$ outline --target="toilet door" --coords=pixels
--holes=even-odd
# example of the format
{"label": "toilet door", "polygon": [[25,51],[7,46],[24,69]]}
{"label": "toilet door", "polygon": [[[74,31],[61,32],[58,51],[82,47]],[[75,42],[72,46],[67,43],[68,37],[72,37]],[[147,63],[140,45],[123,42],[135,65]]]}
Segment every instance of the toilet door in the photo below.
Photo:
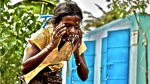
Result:
{"label": "toilet door", "polygon": [[[102,63],[101,68],[102,68],[101,71],[102,69],[101,76],[101,84],[128,84],[129,65],[130,46],[130,29],[124,29],[122,30],[108,31],[108,35],[106,39],[102,39],[102,40],[106,40],[107,38],[107,46],[105,46],[104,47],[104,48],[102,46],[102,58],[101,65]],[[106,51],[105,55],[103,52],[104,51]],[[102,43],[105,45],[106,45],[106,43]],[[108,50],[103,50],[106,49],[106,48],[107,47],[107,49]]]}

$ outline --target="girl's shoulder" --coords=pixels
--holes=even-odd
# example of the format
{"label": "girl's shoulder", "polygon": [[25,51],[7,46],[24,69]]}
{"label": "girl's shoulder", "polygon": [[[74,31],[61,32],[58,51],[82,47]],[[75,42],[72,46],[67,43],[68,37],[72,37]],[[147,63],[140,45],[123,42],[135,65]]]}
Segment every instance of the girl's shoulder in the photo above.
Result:
{"label": "girl's shoulder", "polygon": [[44,35],[42,34],[48,35],[50,35],[48,34],[53,32],[53,26],[52,25],[48,25],[44,28],[42,28],[37,31],[31,35],[31,37],[35,36]]}
{"label": "girl's shoulder", "polygon": [[32,46],[33,43],[37,45],[40,49],[41,51],[48,43],[49,45],[50,39],[51,41],[51,37],[53,30],[53,26],[52,25],[48,25],[44,28],[42,28],[37,31],[31,35],[31,37],[28,41]]}

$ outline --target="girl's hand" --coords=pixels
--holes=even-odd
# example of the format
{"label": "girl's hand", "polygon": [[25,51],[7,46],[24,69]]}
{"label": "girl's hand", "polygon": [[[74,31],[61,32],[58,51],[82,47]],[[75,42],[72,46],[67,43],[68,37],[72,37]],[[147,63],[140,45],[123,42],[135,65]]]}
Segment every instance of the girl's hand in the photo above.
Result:
{"label": "girl's hand", "polygon": [[76,37],[76,38],[72,45],[73,47],[73,52],[75,55],[79,55],[79,49],[82,42],[82,33],[81,29],[79,29],[78,34],[79,35],[75,35]]}
{"label": "girl's hand", "polygon": [[56,28],[54,28],[52,39],[51,43],[50,44],[53,48],[53,49],[57,47],[58,47],[58,46],[60,43],[62,36],[66,33],[66,29],[65,24],[60,23]]}

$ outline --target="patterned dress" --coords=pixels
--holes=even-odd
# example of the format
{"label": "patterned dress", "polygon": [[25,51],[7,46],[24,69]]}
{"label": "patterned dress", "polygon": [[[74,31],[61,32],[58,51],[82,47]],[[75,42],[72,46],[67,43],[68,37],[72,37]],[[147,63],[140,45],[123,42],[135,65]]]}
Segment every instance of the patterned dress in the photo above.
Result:
{"label": "patterned dress", "polygon": [[[28,84],[62,84],[61,71],[58,71],[52,72],[51,69],[50,69],[47,67],[45,68],[36,75]],[[23,76],[20,76],[19,79],[21,80],[21,84],[26,84]]]}

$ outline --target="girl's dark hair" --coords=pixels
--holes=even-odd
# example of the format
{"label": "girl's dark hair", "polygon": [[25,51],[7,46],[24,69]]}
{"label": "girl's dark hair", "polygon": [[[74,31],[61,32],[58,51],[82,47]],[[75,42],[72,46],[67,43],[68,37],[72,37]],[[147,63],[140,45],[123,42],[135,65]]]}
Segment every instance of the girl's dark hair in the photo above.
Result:
{"label": "girl's dark hair", "polygon": [[75,15],[79,16],[81,19],[82,21],[83,18],[82,11],[79,7],[75,2],[71,1],[72,2],[67,2],[61,3],[57,6],[54,8],[53,14],[53,18],[51,20],[52,24],[54,24],[59,23],[64,16],[70,15],[70,16]]}

